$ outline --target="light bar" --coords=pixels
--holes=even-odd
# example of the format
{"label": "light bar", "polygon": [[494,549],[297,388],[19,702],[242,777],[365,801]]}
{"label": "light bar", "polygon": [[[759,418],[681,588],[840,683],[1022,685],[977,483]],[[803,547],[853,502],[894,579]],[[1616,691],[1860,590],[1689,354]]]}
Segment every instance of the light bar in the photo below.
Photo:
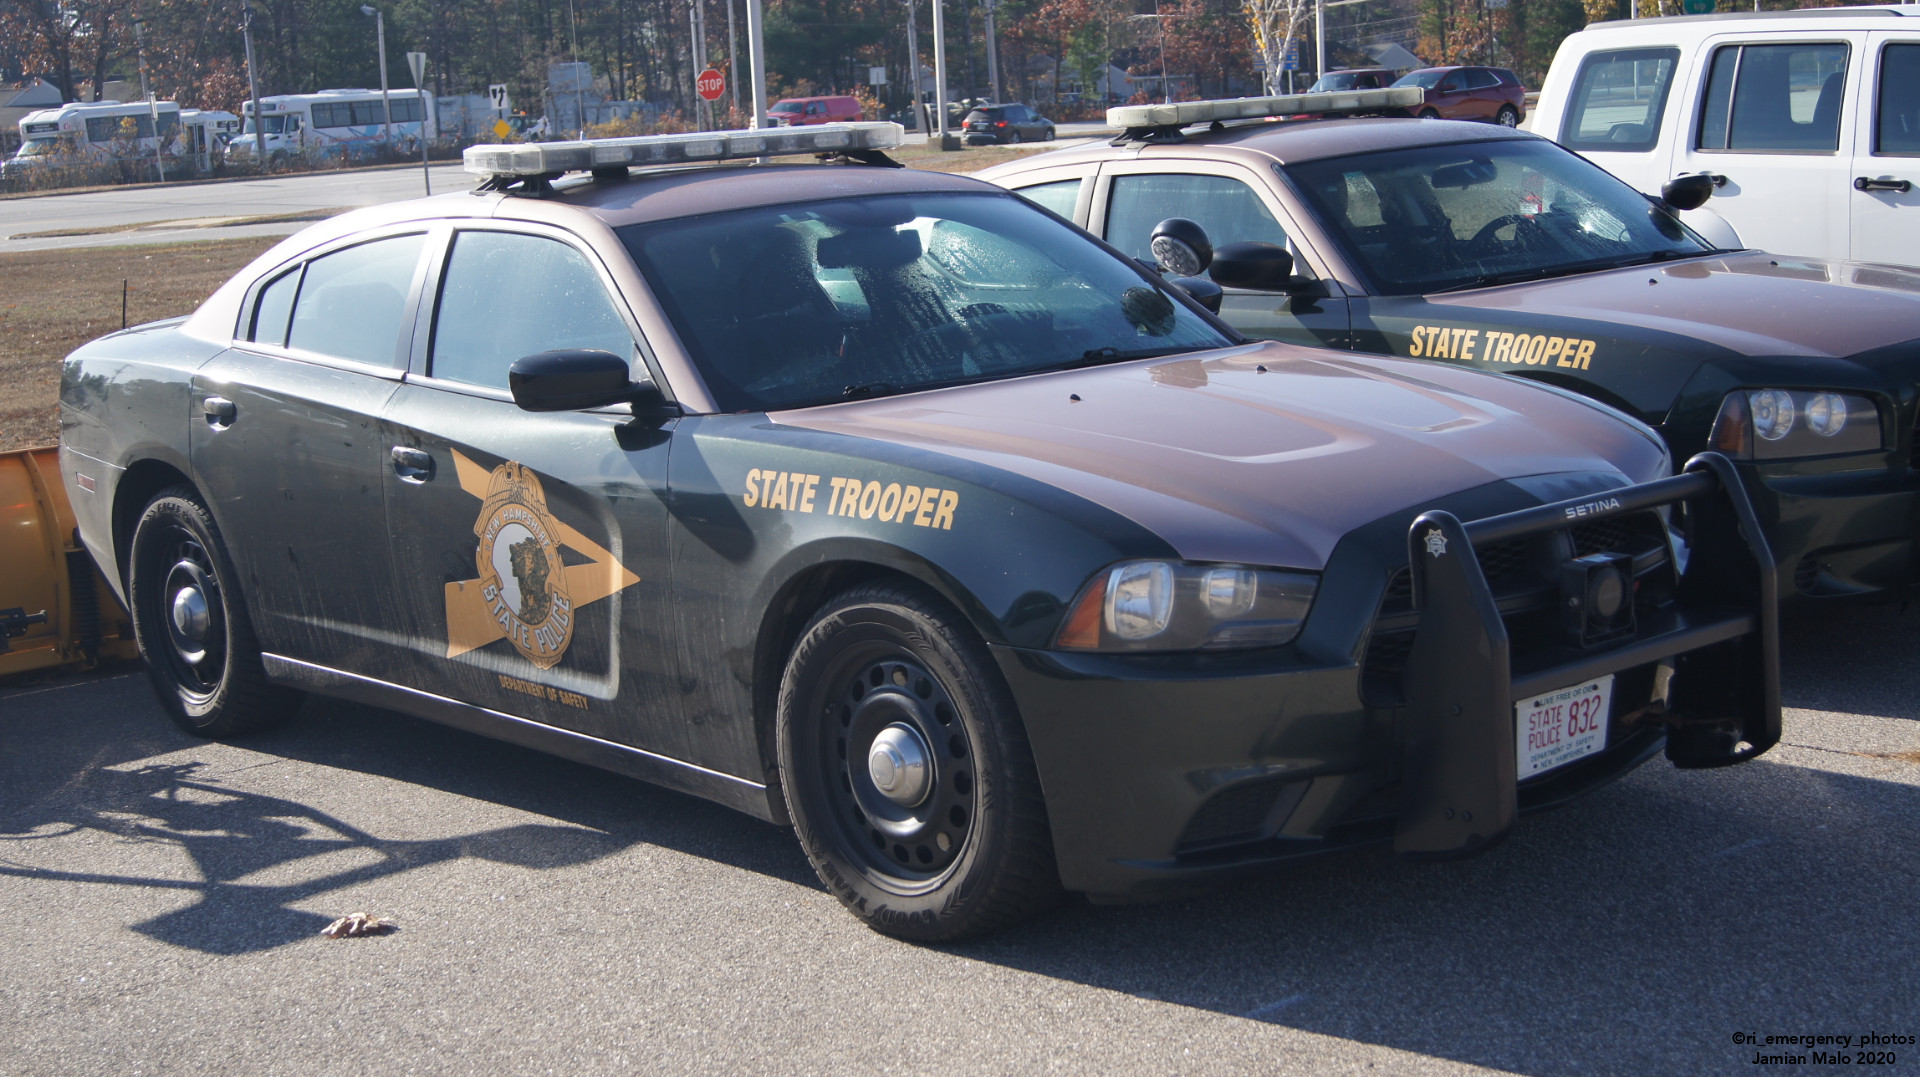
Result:
{"label": "light bar", "polygon": [[465,172],[488,177],[523,177],[623,167],[717,161],[793,154],[886,150],[902,144],[904,127],[892,122],[854,122],[783,128],[689,133],[505,145],[475,145],[463,151]]}
{"label": "light bar", "polygon": [[1332,115],[1398,108],[1416,108],[1425,103],[1425,91],[1418,87],[1391,88],[1297,94],[1280,96],[1120,106],[1108,109],[1107,121],[1110,126],[1126,129],[1154,127],[1181,127],[1218,121],[1300,115]]}

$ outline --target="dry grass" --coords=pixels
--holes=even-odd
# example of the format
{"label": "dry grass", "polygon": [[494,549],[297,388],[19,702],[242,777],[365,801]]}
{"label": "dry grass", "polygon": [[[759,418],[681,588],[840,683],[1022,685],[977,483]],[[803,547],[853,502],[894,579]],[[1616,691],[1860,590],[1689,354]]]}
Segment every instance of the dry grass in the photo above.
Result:
{"label": "dry grass", "polygon": [[277,241],[277,237],[256,238],[176,244],[0,254],[0,450],[48,444],[58,440],[57,407],[60,360],[80,344],[120,327],[122,280],[127,281],[127,325],[190,313],[216,288],[248,261]]}

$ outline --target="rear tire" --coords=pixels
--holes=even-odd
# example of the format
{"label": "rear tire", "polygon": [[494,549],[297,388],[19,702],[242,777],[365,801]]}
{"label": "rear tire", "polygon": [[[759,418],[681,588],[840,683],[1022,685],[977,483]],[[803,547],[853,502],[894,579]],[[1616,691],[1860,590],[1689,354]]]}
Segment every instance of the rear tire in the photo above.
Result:
{"label": "rear tire", "polygon": [[1055,900],[1060,889],[1037,772],[1012,697],[980,640],[949,605],[919,588],[888,583],[857,586],[832,600],[810,621],[788,661],[780,688],[776,731],[780,774],[796,834],[820,878],[850,912],[877,931],[915,941],[945,941],[989,932],[1028,918]]}
{"label": "rear tire", "polygon": [[1441,118],[1439,113],[1435,110],[1431,108],[1424,108],[1418,114],[1418,118],[1427,119],[1437,119]]}
{"label": "rear tire", "polygon": [[212,517],[191,486],[167,488],[149,503],[136,524],[130,548],[128,588],[136,641],[163,709],[182,728],[202,737],[225,739],[273,726],[289,718],[302,699],[301,693],[267,681],[233,567]]}
{"label": "rear tire", "polygon": [[1511,105],[1503,105],[1496,114],[1495,121],[1499,125],[1510,128],[1517,127],[1519,120],[1519,113]]}

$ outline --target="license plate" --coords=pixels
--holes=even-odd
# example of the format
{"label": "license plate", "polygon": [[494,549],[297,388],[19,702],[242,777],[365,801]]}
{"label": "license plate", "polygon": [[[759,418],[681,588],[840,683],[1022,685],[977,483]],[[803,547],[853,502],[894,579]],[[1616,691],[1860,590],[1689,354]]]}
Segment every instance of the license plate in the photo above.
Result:
{"label": "license plate", "polygon": [[1517,771],[1520,781],[1533,777],[1605,749],[1614,676],[1609,675],[1518,702],[1516,707]]}

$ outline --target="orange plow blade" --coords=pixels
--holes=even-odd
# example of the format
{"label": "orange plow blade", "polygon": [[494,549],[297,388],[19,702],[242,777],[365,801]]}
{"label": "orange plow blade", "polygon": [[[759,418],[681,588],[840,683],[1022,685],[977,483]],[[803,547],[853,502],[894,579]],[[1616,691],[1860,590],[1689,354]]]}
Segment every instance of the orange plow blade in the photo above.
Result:
{"label": "orange plow blade", "polygon": [[55,666],[90,668],[104,659],[137,657],[130,618],[77,538],[73,514],[60,479],[56,447],[0,452],[0,678]]}

